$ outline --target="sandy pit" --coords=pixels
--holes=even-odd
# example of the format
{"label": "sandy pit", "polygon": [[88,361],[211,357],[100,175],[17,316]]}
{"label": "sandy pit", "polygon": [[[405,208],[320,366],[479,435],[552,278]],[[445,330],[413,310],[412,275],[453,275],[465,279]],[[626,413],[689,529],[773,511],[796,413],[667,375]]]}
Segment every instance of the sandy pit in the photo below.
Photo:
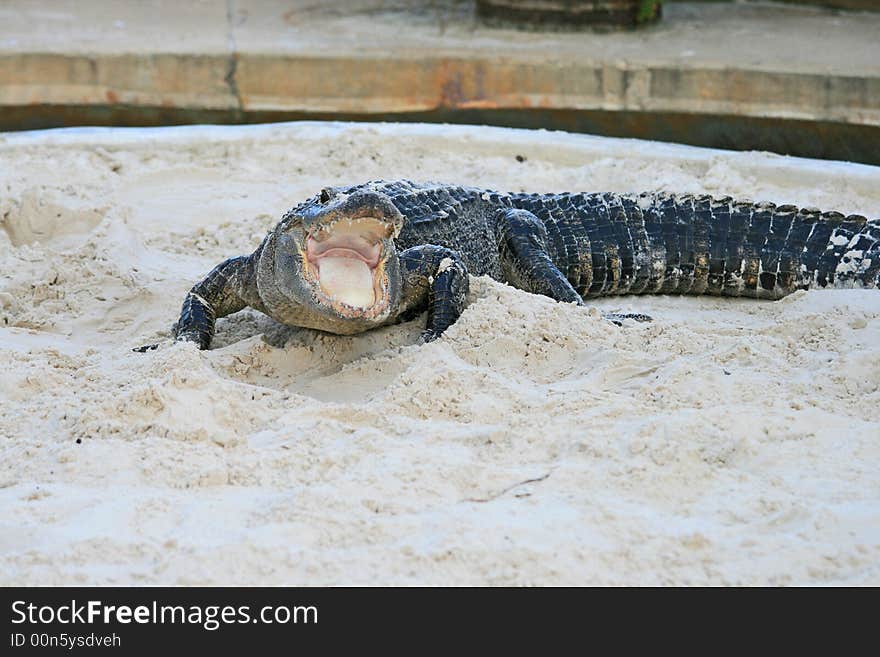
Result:
{"label": "sandy pit", "polygon": [[[473,279],[470,306],[440,342],[416,344],[423,319],[350,338],[284,327],[251,310],[220,321],[213,350],[170,344],[144,355],[130,348],[167,338],[186,290],[219,261],[252,250],[286,209],[325,185],[401,177],[531,191],[596,190],[705,192],[808,205],[880,217],[880,168],[553,133],[462,127],[305,123],[255,127],[79,130],[0,135],[0,584],[480,584],[792,584],[880,585],[880,292],[867,290],[801,292],[779,302],[658,296],[608,298],[583,308],[560,304],[481,278]],[[617,328],[599,317],[600,311],[647,312],[656,320]]]}

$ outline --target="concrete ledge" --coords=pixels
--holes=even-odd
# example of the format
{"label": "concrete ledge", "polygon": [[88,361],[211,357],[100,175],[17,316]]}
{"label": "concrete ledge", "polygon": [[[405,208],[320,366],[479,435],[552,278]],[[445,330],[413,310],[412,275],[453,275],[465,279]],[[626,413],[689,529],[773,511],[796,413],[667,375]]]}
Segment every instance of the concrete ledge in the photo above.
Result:
{"label": "concrete ledge", "polygon": [[481,26],[468,2],[436,2],[427,8],[381,0],[354,0],[341,6],[297,0],[210,0],[196,4],[159,0],[131,4],[97,0],[9,0],[0,10],[0,108],[63,106],[143,108],[153,110],[226,111],[233,120],[247,120],[248,114],[371,115],[472,110],[503,111],[615,111],[783,119],[880,127],[880,59],[877,48],[880,14],[841,14],[822,9],[775,5],[667,3],[662,24],[642,31],[614,33],[524,33]]}
{"label": "concrete ledge", "polygon": [[[832,8],[856,11],[880,11],[880,4],[875,0],[779,0],[780,2],[803,5],[815,5]],[[713,2],[718,0],[709,0]]]}
{"label": "concrete ledge", "polygon": [[236,78],[242,106],[245,111],[352,112],[406,112],[442,109],[514,109],[615,110],[699,113],[835,121],[880,126],[880,76],[873,77],[727,69],[706,69],[596,61],[495,61],[486,57],[397,59],[362,57],[355,59],[311,57],[301,58],[242,54],[239,59]]}
{"label": "concrete ledge", "polygon": [[139,54],[110,54],[97,56],[45,53],[25,53],[21,54],[0,55],[0,106],[51,104],[62,105],[124,105],[164,107],[196,107],[208,109],[221,109],[239,106],[225,81],[228,65],[227,59],[209,55]]}

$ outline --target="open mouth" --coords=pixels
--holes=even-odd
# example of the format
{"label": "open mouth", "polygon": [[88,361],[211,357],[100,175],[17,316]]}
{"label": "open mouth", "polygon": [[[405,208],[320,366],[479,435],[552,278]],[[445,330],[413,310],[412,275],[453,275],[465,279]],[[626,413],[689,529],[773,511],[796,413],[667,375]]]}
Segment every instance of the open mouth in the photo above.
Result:
{"label": "open mouth", "polygon": [[304,262],[307,263],[306,271],[322,300],[344,314],[357,315],[376,314],[388,305],[388,282],[384,267],[385,258],[383,239],[393,236],[393,225],[371,217],[355,219],[341,219],[315,227],[307,236]]}

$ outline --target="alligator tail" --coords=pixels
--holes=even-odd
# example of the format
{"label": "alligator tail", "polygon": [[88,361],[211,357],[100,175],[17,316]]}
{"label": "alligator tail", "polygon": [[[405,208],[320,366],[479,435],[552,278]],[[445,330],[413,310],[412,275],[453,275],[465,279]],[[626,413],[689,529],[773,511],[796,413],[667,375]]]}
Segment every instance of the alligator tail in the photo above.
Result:
{"label": "alligator tail", "polygon": [[637,196],[594,194],[582,199],[591,208],[582,226],[590,240],[590,275],[580,291],[587,297],[615,294],[659,293],[664,294],[706,294],[769,299],[779,299],[799,289],[834,287],[880,288],[880,221],[869,221],[864,217],[793,206],[700,196],[645,193]]}

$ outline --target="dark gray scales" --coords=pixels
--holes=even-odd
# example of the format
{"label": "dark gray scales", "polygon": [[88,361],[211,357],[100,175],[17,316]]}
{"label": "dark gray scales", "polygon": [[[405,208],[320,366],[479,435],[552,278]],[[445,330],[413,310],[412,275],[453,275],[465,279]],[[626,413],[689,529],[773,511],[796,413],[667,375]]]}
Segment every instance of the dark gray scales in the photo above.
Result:
{"label": "dark gray scales", "polygon": [[[471,240],[477,235],[492,235],[497,208],[518,208],[532,213],[548,230],[547,252],[551,260],[583,297],[638,293],[703,294],[780,298],[800,288],[835,286],[877,287],[880,225],[855,214],[845,218],[839,213],[768,203],[737,202],[728,197],[657,194],[623,195],[604,193],[580,194],[509,194],[466,188],[445,188],[434,194],[430,187],[414,193],[409,185],[391,184],[394,202],[411,220],[398,241],[405,246],[425,241],[438,243],[461,251],[471,273],[497,276],[498,255],[492,248],[471,248]],[[430,204],[437,198],[454,198],[454,211],[441,203]],[[837,269],[846,256],[853,266]],[[663,264],[662,276],[652,265]],[[838,241],[829,243],[833,229]]]}
{"label": "dark gray scales", "polygon": [[[374,181],[347,188],[329,188],[289,211],[253,254],[225,261],[189,292],[174,336],[208,347],[216,319],[249,305],[284,323],[347,334],[398,321],[428,310],[427,339],[439,336],[462,313],[469,275],[486,275],[519,288],[561,301],[582,304],[586,298],[629,294],[700,294],[779,299],[799,289],[830,287],[878,287],[880,276],[880,224],[861,216],[700,195],[584,193],[535,194],[506,193],[478,188],[404,181]],[[393,235],[381,241],[381,267],[369,271],[388,285],[375,284],[388,308],[381,312],[337,303],[331,309],[316,284],[305,286],[315,240],[332,233],[319,230],[365,216],[380,219]]]}

